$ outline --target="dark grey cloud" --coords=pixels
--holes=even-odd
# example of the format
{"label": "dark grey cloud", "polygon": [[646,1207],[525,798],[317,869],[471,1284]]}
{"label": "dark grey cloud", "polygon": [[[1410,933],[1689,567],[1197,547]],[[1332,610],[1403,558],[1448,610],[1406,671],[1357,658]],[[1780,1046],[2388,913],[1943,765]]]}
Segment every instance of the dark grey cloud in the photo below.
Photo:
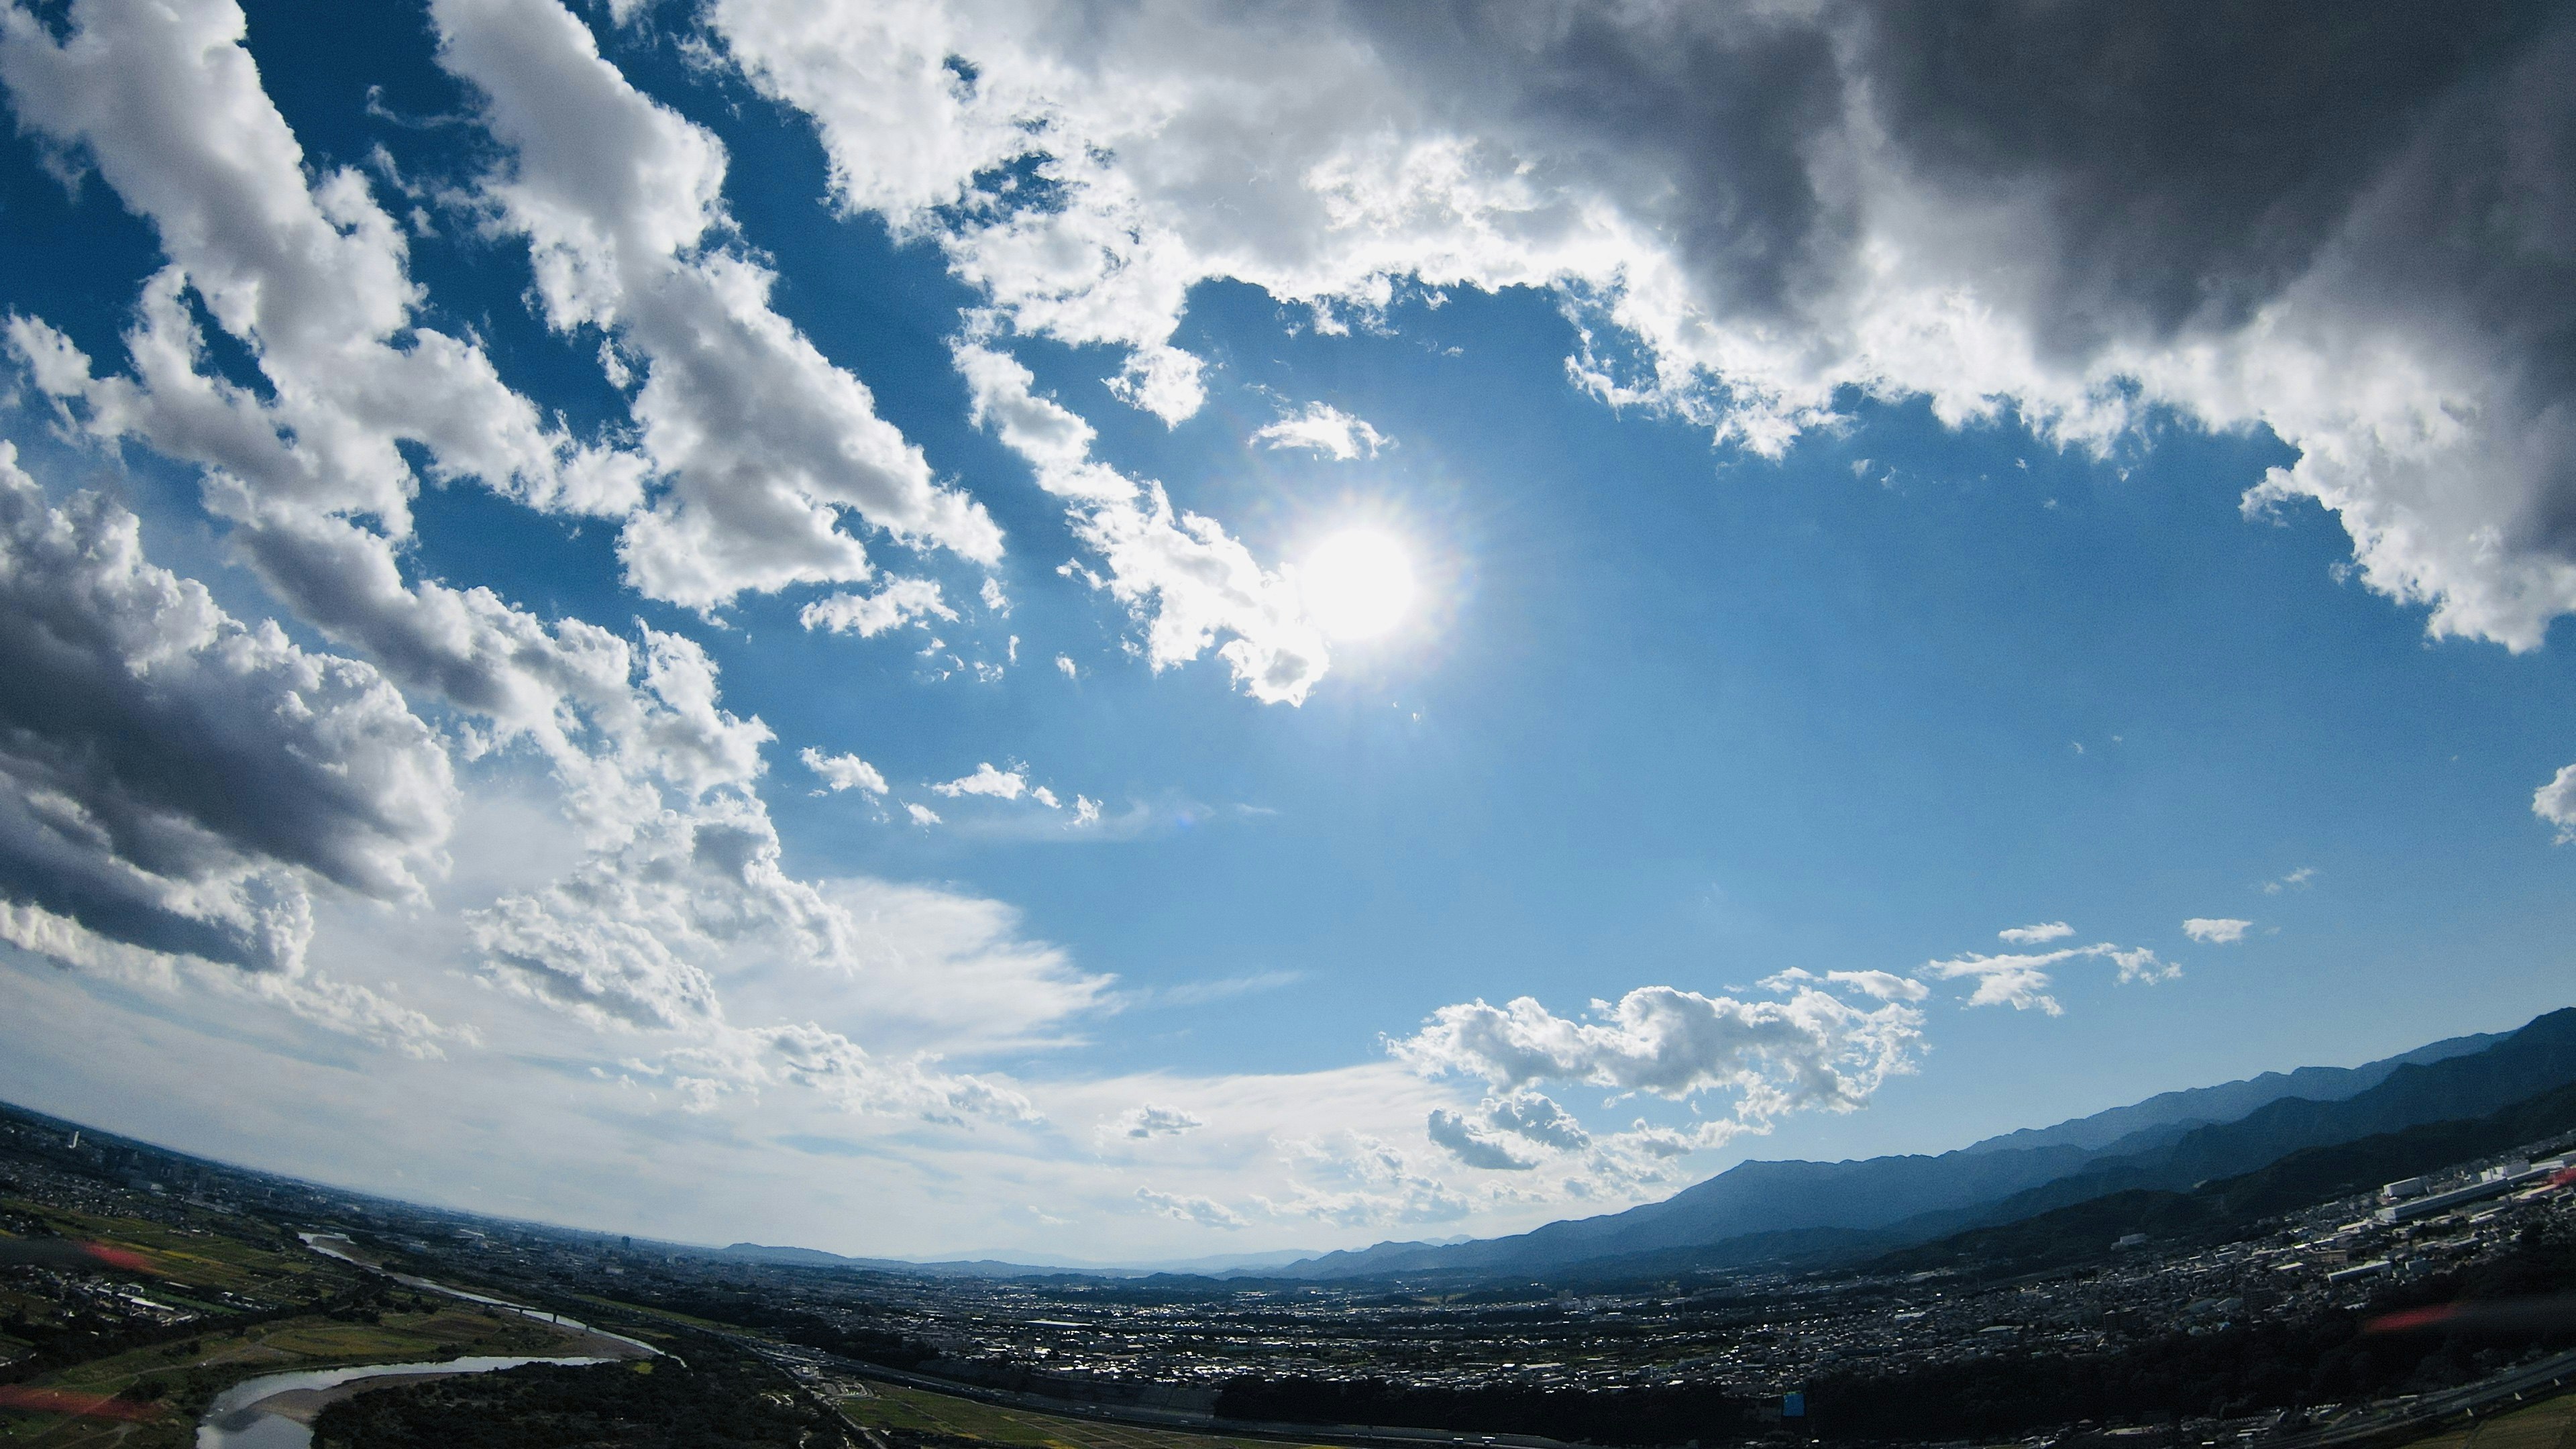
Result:
{"label": "dark grey cloud", "polygon": [[[2310,498],[2342,514],[2371,585],[2435,607],[2434,628],[2535,646],[2550,617],[2576,608],[2576,9],[2544,3],[2138,5],[1996,0],[1933,4],[1825,0],[1806,9],[1631,5],[1345,7],[1453,125],[1566,192],[1605,198],[1686,276],[1687,297],[1664,300],[1663,366],[1686,350],[1717,387],[1813,398],[1838,385],[1931,394],[1956,411],[2015,401],[2044,426],[2097,445],[2135,413],[2099,399],[2123,387],[2221,428],[2264,422],[2307,456],[2250,500],[2252,510]],[[1925,339],[1959,327],[1924,298],[1953,296],[1987,331],[1966,341],[1968,359],[2010,359],[1985,379]]]}
{"label": "dark grey cloud", "polygon": [[2312,265],[2376,180],[2457,95],[2476,92],[2534,44],[2550,9],[2536,4],[2233,4],[2191,7],[1975,0],[1958,4],[1857,4],[1835,17],[1851,26],[1857,72],[1891,144],[1921,174],[1969,194],[2028,189],[2047,219],[2018,263],[2043,267],[2042,316],[2059,346],[2081,350],[2124,336],[2168,337],[2189,325],[2236,327]]}
{"label": "dark grey cloud", "polygon": [[417,897],[448,827],[454,788],[440,743],[371,665],[300,649],[272,624],[248,627],[221,611],[201,585],[148,563],[133,514],[89,494],[52,507],[3,443],[0,447],[0,694],[0,895],[66,917],[111,940],[259,969],[296,969],[311,928],[306,883],[318,879],[379,900]]}
{"label": "dark grey cloud", "polygon": [[1561,1150],[1574,1151],[1590,1146],[1591,1138],[1576,1119],[1552,1099],[1538,1093],[1523,1093],[1489,1102],[1486,1106],[1486,1119],[1494,1127]]}
{"label": "dark grey cloud", "polygon": [[1466,1117],[1446,1109],[1433,1109],[1428,1115],[1426,1133],[1430,1140],[1467,1166],[1489,1170],[1524,1171],[1534,1168],[1537,1164],[1516,1157],[1501,1144],[1475,1133]]}
{"label": "dark grey cloud", "polygon": [[2564,128],[2572,73],[2551,52],[2566,31],[2566,8],[2539,3],[2122,5],[2046,0],[1822,4],[1808,9],[1630,4],[1496,7],[1460,4],[1346,7],[1343,14],[1431,87],[1452,120],[1590,177],[1667,234],[1719,313],[1778,320],[1838,291],[1852,265],[1860,196],[1848,168],[1854,151],[1881,140],[1906,172],[1971,201],[2027,196],[2039,222],[1996,267],[2038,271],[2040,319],[2056,347],[2079,353],[2137,335],[2164,339],[2192,324],[2235,328],[2307,270],[2410,149],[2429,139],[2448,163],[2439,180],[2451,203],[2386,241],[2440,272],[2508,265],[2525,237],[2471,239],[2500,182],[2564,197],[2569,183],[2507,157],[2517,139]]}
{"label": "dark grey cloud", "polygon": [[1516,150],[1539,151],[1556,179],[1608,186],[1665,234],[1711,292],[1740,314],[1776,318],[1794,315],[1801,300],[1847,267],[1855,220],[1850,206],[1827,195],[1814,171],[1810,142],[1839,125],[1847,97],[1831,34],[1811,16],[1768,14],[1736,7],[1496,6],[1462,3],[1444,5],[1353,6],[1346,11],[1409,69],[1440,77],[1436,95],[1452,99],[1459,124],[1512,135]]}

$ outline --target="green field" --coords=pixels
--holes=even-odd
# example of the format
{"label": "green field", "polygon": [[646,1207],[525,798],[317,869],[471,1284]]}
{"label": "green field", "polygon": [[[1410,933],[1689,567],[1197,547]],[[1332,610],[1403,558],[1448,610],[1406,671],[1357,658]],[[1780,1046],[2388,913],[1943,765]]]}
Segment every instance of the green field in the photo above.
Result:
{"label": "green field", "polygon": [[998,1445],[1024,1446],[1028,1449],[1294,1449],[1277,1441],[1255,1440],[1128,1426],[999,1406],[901,1386],[879,1383],[870,1385],[870,1396],[841,1399],[838,1408],[855,1424],[865,1428],[936,1433]]}
{"label": "green field", "polygon": [[2407,1449],[2576,1449],[2576,1393],[2568,1393],[2507,1413],[2495,1415],[2470,1426],[2416,1442]]}
{"label": "green field", "polygon": [[200,1215],[203,1226],[172,1226],[137,1218],[103,1216],[21,1200],[0,1200],[0,1207],[39,1221],[45,1230],[74,1240],[103,1242],[141,1254],[163,1286],[184,1296],[190,1288],[227,1291],[276,1302],[308,1301],[340,1291],[356,1280],[353,1271],[308,1252],[302,1245],[246,1220]]}
{"label": "green field", "polygon": [[180,1449],[194,1442],[194,1423],[204,1404],[230,1384],[267,1373],[342,1364],[437,1359],[463,1354],[528,1355],[558,1350],[575,1335],[516,1315],[492,1313],[477,1307],[434,1302],[417,1311],[386,1312],[373,1324],[307,1316],[235,1331],[212,1326],[192,1337],[84,1362],[31,1381],[32,1387],[106,1396],[129,1395],[127,1402],[154,1410],[154,1417],[139,1422],[0,1409],[0,1444],[11,1449],[59,1449],[112,1444],[125,1449]]}

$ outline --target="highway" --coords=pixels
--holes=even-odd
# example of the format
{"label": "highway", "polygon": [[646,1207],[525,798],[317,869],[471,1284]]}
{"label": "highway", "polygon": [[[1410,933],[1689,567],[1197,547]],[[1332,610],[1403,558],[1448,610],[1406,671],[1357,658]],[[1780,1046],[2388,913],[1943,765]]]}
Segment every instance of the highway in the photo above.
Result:
{"label": "highway", "polygon": [[1492,1446],[1496,1449],[1577,1449],[1561,1441],[1535,1435],[1491,1434],[1395,1426],[1297,1424],[1234,1420],[1191,1411],[1143,1406],[1092,1404],[983,1386],[858,1361],[808,1347],[740,1337],[737,1343],[792,1371],[800,1366],[841,1377],[875,1380],[1048,1415],[1192,1433],[1281,1440],[1304,1444],[1347,1445],[1359,1449],[1421,1449],[1425,1446]]}
{"label": "highway", "polygon": [[2458,1388],[2369,1409],[2322,1428],[2265,1440],[2265,1449],[2352,1449],[2369,1444],[2392,1444],[2433,1433],[2447,1420],[2503,1412],[2551,1396],[2576,1379],[2576,1351],[2569,1351]]}

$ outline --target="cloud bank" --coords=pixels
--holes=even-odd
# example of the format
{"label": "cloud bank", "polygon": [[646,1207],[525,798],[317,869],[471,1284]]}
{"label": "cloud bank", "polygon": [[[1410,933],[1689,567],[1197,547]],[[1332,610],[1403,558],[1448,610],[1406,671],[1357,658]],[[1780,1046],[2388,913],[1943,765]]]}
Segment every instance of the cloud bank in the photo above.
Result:
{"label": "cloud bank", "polygon": [[1985,3],[1936,10],[1867,4],[1730,9],[1574,6],[1176,6],[1124,13],[957,2],[859,6],[716,0],[707,22],[751,83],[813,119],[840,203],[937,241],[1011,328],[1121,350],[1130,400],[1170,418],[1196,410],[1200,364],[1172,344],[1192,283],[1221,276],[1257,284],[1329,329],[1379,315],[1401,287],[1552,287],[1597,326],[1572,375],[1608,400],[1672,408],[1765,453],[1833,417],[1848,392],[1925,396],[1953,424],[2013,411],[2064,444],[2102,448],[2161,406],[2216,428],[2267,425],[2302,453],[2247,495],[2248,512],[2312,500],[2342,519],[2370,586],[2430,609],[2430,630],[2535,648],[2548,619],[2575,606],[2575,377],[2566,364],[2576,22],[2506,5],[2334,15],[2264,11],[2183,27],[2152,11]]}

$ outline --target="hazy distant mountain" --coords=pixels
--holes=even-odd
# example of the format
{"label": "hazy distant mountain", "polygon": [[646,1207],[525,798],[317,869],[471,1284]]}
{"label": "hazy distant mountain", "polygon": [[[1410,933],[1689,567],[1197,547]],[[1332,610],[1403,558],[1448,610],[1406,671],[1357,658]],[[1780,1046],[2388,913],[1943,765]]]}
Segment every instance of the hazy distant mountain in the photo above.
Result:
{"label": "hazy distant mountain", "polygon": [[775,1265],[857,1269],[942,1277],[1014,1277],[1052,1275],[1070,1272],[1136,1278],[1154,1274],[1212,1274],[1267,1269],[1312,1257],[1312,1251],[1295,1249],[1218,1255],[1169,1262],[1110,1264],[1063,1260],[1047,1263],[1025,1263],[984,1254],[929,1262],[889,1259],[848,1257],[810,1248],[739,1242],[715,1251],[720,1256]]}
{"label": "hazy distant mountain", "polygon": [[2102,1256],[2123,1235],[2139,1232],[2160,1240],[2220,1241],[2265,1217],[2471,1159],[2505,1151],[2576,1128],[2576,1084],[2558,1086],[2487,1114],[2422,1124],[2329,1145],[2305,1148],[2245,1174],[2202,1182],[2188,1190],[2131,1188],[1905,1248],[1868,1266],[1891,1273],[1970,1265],[2014,1273]]}
{"label": "hazy distant mountain", "polygon": [[2232,1123],[2195,1128],[2162,1145],[2105,1152],[2062,1179],[2015,1194],[1977,1213],[1980,1222],[2001,1223],[2134,1188],[2179,1189],[2253,1172],[2304,1150],[2342,1144],[2427,1124],[2484,1117],[2576,1081],[2576,1008],[2545,1015],[2481,1051],[2424,1064],[2403,1064],[2376,1086],[2338,1102],[2282,1098]]}
{"label": "hazy distant mountain", "polygon": [[2509,1034],[2483,1034],[2450,1038],[2395,1056],[2351,1068],[2303,1067],[2288,1073],[2273,1072],[2216,1086],[2163,1093],[2140,1102],[2042,1128],[2026,1129],[1989,1138],[1960,1150],[1970,1153],[2064,1145],[2098,1150],[2134,1133],[2172,1124],[2200,1125],[2235,1121],[2283,1097],[2327,1101],[2346,1099],[2381,1083],[2400,1066],[2431,1063],[2484,1050]]}
{"label": "hazy distant mountain", "polygon": [[773,1246],[739,1242],[715,1251],[718,1256],[775,1265],[856,1269],[932,1277],[1012,1277],[1061,1273],[1067,1270],[1059,1266],[1023,1264],[988,1258],[925,1262],[890,1259],[846,1257],[821,1250],[791,1246]]}
{"label": "hazy distant mountain", "polygon": [[1904,1156],[1840,1162],[1748,1161],[1663,1201],[1604,1216],[1555,1222],[1521,1235],[1445,1246],[1387,1242],[1365,1250],[1336,1252],[1274,1270],[1267,1276],[1333,1278],[1448,1270],[1538,1271],[1610,1258],[1668,1260],[1677,1250],[1696,1261],[1735,1257],[1703,1251],[1763,1235],[1778,1235],[1782,1250],[1826,1251],[1843,1229],[1853,1246],[1883,1247],[2043,1211],[2134,1187],[2175,1187],[2252,1170],[2300,1149],[2486,1112],[2576,1079],[2576,1008],[2545,1015],[2510,1035],[2455,1038],[2353,1069],[2315,1068],[2161,1096],[2040,1131],[2012,1134],[1938,1156]]}

